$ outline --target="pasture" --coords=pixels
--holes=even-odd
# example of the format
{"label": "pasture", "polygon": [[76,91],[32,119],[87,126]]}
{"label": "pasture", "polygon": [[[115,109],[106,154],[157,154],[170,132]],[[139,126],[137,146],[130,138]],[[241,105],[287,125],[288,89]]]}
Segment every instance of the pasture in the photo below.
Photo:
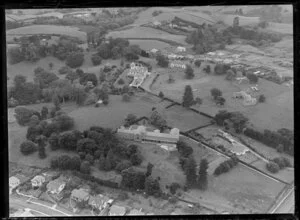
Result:
{"label": "pasture", "polygon": [[178,105],[176,105],[164,110],[162,114],[166,120],[168,125],[172,127],[176,127],[181,131],[185,132],[194,128],[205,125],[210,124],[211,120],[210,118],[204,116]]}
{"label": "pasture", "polygon": [[154,48],[162,50],[163,49],[165,49],[171,46],[167,43],[156,40],[129,40],[130,44],[137,45],[139,45],[141,49],[146,50],[146,51],[150,50]]}
{"label": "pasture", "polygon": [[185,41],[185,36],[181,35],[176,35],[167,33],[163,31],[157,29],[144,27],[139,27],[137,26],[130,29],[128,29],[120,31],[115,31],[109,32],[106,36],[106,37],[110,37],[117,38],[117,37],[122,38],[126,38],[143,39],[151,38],[174,41],[176,43],[185,45],[187,44]]}
{"label": "pasture", "polygon": [[76,37],[85,42],[87,40],[86,33],[81,31],[79,31],[79,28],[70,26],[48,25],[29,25],[31,26],[26,26],[14,29],[8,30],[6,32],[6,36],[30,35],[37,34],[52,34],[65,35],[73,37]]}

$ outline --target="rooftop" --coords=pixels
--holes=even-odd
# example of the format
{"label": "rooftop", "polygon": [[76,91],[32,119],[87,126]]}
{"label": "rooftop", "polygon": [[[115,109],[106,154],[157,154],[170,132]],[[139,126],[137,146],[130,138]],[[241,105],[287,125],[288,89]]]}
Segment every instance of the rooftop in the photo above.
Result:
{"label": "rooftop", "polygon": [[72,198],[76,198],[80,200],[88,200],[89,198],[89,194],[86,190],[82,189],[74,189],[71,194],[71,195]]}
{"label": "rooftop", "polygon": [[114,215],[118,216],[121,215],[125,215],[126,212],[126,208],[121,206],[116,205],[112,205],[109,212],[110,215]]}

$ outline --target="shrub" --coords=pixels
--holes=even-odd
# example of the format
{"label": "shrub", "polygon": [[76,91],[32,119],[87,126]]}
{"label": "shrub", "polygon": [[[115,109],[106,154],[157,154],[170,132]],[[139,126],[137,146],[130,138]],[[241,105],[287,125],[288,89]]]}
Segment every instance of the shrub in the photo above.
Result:
{"label": "shrub", "polygon": [[266,97],[262,94],[261,94],[258,99],[258,100],[260,103],[264,103],[266,99]]}
{"label": "shrub", "polygon": [[74,52],[70,54],[69,54],[66,59],[66,65],[72,68],[76,68],[81,66],[83,64],[84,60],[84,54],[80,52]]}
{"label": "shrub", "polygon": [[195,60],[194,65],[195,63],[195,66],[199,68],[201,65],[201,60]]}
{"label": "shrub", "polygon": [[159,92],[159,97],[162,98],[164,98],[164,95],[162,91]]}
{"label": "shrub", "polygon": [[98,98],[96,94],[94,93],[90,93],[87,97],[85,101],[84,100],[84,105],[88,105],[95,104],[98,100]]}
{"label": "shrub", "polygon": [[59,135],[56,133],[52,133],[51,136],[50,136],[48,141],[50,146],[51,150],[54,151],[60,148],[59,143]]}
{"label": "shrub", "polygon": [[100,56],[96,54],[93,54],[91,58],[91,60],[94,66],[99,65],[100,65],[102,60]]}
{"label": "shrub", "polygon": [[118,84],[121,85],[123,85],[125,83],[123,79],[122,78],[118,80]]}
{"label": "shrub", "polygon": [[218,89],[217,88],[213,88],[212,90],[211,88],[211,94],[216,101],[216,98],[222,96],[222,92]]}
{"label": "shrub", "polygon": [[115,166],[116,171],[120,172],[132,166],[132,163],[131,162],[127,160],[124,160],[120,162],[116,165],[116,168]]}
{"label": "shrub", "polygon": [[33,153],[38,150],[37,149],[37,148],[36,144],[31,141],[23,141],[25,142],[21,143],[20,148],[21,153],[24,155],[28,155]]}
{"label": "shrub", "polygon": [[168,67],[169,63],[168,59],[164,56],[159,54],[160,55],[157,55],[156,59],[157,61],[157,65],[161,67]]}
{"label": "shrub", "polygon": [[279,165],[274,162],[270,162],[266,164],[266,167],[269,172],[273,173],[277,173],[278,172],[280,168]]}
{"label": "shrub", "polygon": [[249,73],[246,75],[249,80],[250,83],[257,83],[258,81],[258,77],[253,73]]}
{"label": "shrub", "polygon": [[63,75],[72,73],[73,72],[71,68],[67,66],[64,66],[62,67],[58,70],[59,74]]}
{"label": "shrub", "polygon": [[123,94],[122,99],[123,101],[128,102],[129,102],[131,98],[129,94],[128,93],[124,93],[126,94]]}
{"label": "shrub", "polygon": [[28,140],[35,141],[36,137],[42,134],[42,127],[37,125],[33,125],[35,126],[30,126],[28,127],[26,137]]}
{"label": "shrub", "polygon": [[87,161],[83,161],[80,166],[80,172],[87,174],[89,174],[91,170],[90,169],[90,163]]}

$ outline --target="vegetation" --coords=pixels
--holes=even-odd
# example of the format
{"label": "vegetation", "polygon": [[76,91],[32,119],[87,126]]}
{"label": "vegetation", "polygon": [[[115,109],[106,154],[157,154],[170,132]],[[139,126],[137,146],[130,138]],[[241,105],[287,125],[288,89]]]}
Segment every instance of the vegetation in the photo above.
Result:
{"label": "vegetation", "polygon": [[150,117],[149,119],[149,123],[157,127],[161,130],[164,129],[167,124],[166,120],[156,111],[156,110],[152,112]]}
{"label": "vegetation", "polygon": [[220,174],[225,173],[227,172],[238,164],[238,162],[236,158],[232,158],[230,159],[229,159],[223,162],[215,169],[214,174],[215,176],[219,176]]}
{"label": "vegetation", "polygon": [[201,60],[195,60],[194,65],[195,63],[195,66],[199,68],[201,65]]}
{"label": "vegetation", "polygon": [[91,60],[94,66],[100,65],[102,60],[100,56],[97,54],[93,54],[91,58]]}
{"label": "vegetation", "polygon": [[222,92],[218,89],[217,88],[213,88],[212,90],[211,88],[211,94],[215,101],[217,98],[218,97],[222,96]]}
{"label": "vegetation", "polygon": [[199,170],[198,181],[198,185],[201,190],[206,190],[208,185],[207,174],[208,165],[208,161],[206,159],[202,159],[199,165],[200,169]]}
{"label": "vegetation", "polygon": [[128,114],[126,118],[125,117],[125,122],[124,126],[126,127],[130,126],[133,122],[137,120],[137,117],[133,114]]}
{"label": "vegetation", "polygon": [[156,57],[157,65],[164,68],[168,67],[169,63],[169,60],[164,55],[158,54]]}
{"label": "vegetation", "polygon": [[31,141],[23,141],[25,142],[21,143],[20,148],[21,153],[24,155],[28,155],[33,153],[38,150],[37,149],[37,148],[36,144]]}
{"label": "vegetation", "polygon": [[194,76],[194,71],[192,67],[190,65],[186,65],[185,76],[186,79],[190,79],[194,78],[195,74]]}
{"label": "vegetation", "polygon": [[196,163],[193,157],[194,156],[189,156],[186,161],[184,166],[184,170],[186,177],[188,187],[189,186],[193,186],[195,185],[197,180],[196,167]]}
{"label": "vegetation", "polygon": [[189,107],[194,104],[195,104],[194,98],[193,95],[192,89],[190,85],[187,85],[185,88],[184,94],[183,97],[182,105],[185,107]]}
{"label": "vegetation", "polygon": [[258,99],[258,102],[263,103],[265,102],[266,98],[264,95],[265,94],[261,94]]}
{"label": "vegetation", "polygon": [[259,78],[253,73],[247,73],[247,75],[246,75],[249,80],[250,83],[257,83]]}

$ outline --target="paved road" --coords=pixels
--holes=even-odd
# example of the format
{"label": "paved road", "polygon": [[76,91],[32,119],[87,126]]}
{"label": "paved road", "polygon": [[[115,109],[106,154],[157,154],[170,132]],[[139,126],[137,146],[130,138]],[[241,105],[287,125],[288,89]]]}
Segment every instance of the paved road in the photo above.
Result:
{"label": "paved road", "polygon": [[[34,211],[34,215],[39,216],[65,216],[60,212],[50,208],[51,206],[51,204],[49,208],[45,206],[40,205],[29,202],[27,202],[28,198],[22,197],[12,196],[11,194],[9,201],[9,206],[18,209],[23,208],[21,209],[28,208]],[[70,212],[67,213],[70,215],[75,215]],[[42,204],[40,200],[39,202]],[[36,202],[35,199],[34,202]],[[66,210],[63,211],[66,212]]]}
{"label": "paved road", "polygon": [[273,213],[294,213],[295,205],[295,196],[294,187],[289,193],[275,208],[272,212]]}

